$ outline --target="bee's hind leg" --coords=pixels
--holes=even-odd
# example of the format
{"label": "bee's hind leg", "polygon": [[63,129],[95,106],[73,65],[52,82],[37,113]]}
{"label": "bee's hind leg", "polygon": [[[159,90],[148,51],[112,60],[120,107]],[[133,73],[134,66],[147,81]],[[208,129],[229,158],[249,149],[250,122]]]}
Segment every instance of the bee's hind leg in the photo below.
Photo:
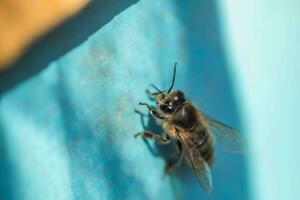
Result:
{"label": "bee's hind leg", "polygon": [[149,131],[142,131],[144,132],[140,132],[136,134],[135,133],[135,137],[141,136],[145,138],[150,138],[156,141],[157,142],[165,144],[169,144],[171,140],[169,136],[167,135],[163,136],[156,134],[153,133]]}
{"label": "bee's hind leg", "polygon": [[181,142],[177,140],[177,148],[179,152],[179,157],[178,157],[176,162],[174,162],[174,157],[172,160],[172,158],[167,161],[165,168],[165,172],[167,173],[172,171],[180,166],[182,162],[183,156],[183,151]]}

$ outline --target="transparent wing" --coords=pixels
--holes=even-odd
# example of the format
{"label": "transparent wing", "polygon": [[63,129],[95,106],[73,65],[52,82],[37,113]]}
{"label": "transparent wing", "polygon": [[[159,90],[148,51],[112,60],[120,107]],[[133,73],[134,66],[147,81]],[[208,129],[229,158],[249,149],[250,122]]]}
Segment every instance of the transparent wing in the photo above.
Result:
{"label": "transparent wing", "polygon": [[210,130],[213,134],[218,140],[225,149],[232,152],[237,152],[237,153],[245,151],[247,147],[246,140],[233,128],[219,121],[205,115],[205,119],[208,124]]}
{"label": "transparent wing", "polygon": [[210,168],[203,158],[202,158],[200,153],[196,147],[186,134],[183,134],[179,132],[178,134],[179,138],[183,145],[185,152],[186,152],[186,156],[189,160],[192,166],[194,172],[200,185],[201,185],[204,190],[210,194],[212,190],[212,181]]}

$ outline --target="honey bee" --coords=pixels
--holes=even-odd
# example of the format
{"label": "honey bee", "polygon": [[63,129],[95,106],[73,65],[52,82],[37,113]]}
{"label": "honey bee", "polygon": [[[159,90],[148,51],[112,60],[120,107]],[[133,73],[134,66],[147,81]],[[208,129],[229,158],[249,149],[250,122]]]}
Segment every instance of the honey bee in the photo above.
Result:
{"label": "honey bee", "polygon": [[166,171],[170,171],[179,166],[180,166],[183,157],[191,166],[196,176],[199,183],[206,192],[211,193],[212,189],[212,180],[210,167],[214,159],[215,152],[214,141],[215,137],[220,140],[224,147],[231,151],[239,152],[243,151],[245,144],[245,140],[240,136],[236,130],[229,126],[208,116],[195,106],[191,101],[187,100],[183,92],[178,90],[172,91],[175,80],[177,63],[175,62],[172,81],[170,88],[166,91],[159,90],[156,86],[152,85],[157,91],[152,93],[146,90],[147,94],[156,102],[156,107],[157,111],[148,104],[140,102],[139,105],[146,106],[149,112],[156,120],[160,122],[164,131],[163,135],[156,134],[149,131],[143,131],[136,134],[135,137],[140,136],[147,138],[150,138],[160,143],[168,144],[173,140],[177,141],[179,152],[179,159],[174,163],[167,163],[166,167]]}

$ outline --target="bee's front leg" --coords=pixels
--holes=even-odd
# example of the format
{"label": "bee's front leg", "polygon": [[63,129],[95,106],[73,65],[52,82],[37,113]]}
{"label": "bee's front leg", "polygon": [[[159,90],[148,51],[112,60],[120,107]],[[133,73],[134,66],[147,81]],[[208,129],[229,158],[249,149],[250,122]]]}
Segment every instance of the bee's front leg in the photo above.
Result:
{"label": "bee's front leg", "polygon": [[163,136],[156,134],[153,133],[148,131],[142,131],[144,132],[140,132],[135,135],[135,137],[141,136],[145,138],[150,138],[156,141],[157,142],[164,144],[169,144],[171,140],[169,136],[168,135],[164,136]]}
{"label": "bee's front leg", "polygon": [[143,105],[146,106],[150,114],[156,118],[163,120],[166,118],[166,117],[156,111],[151,108],[151,106],[146,103],[144,103],[140,102],[139,105]]}
{"label": "bee's front leg", "polygon": [[[150,92],[147,88],[146,91],[145,91],[149,98],[153,100],[155,100],[158,95],[163,94],[160,92]],[[153,87],[158,88],[156,86]]]}

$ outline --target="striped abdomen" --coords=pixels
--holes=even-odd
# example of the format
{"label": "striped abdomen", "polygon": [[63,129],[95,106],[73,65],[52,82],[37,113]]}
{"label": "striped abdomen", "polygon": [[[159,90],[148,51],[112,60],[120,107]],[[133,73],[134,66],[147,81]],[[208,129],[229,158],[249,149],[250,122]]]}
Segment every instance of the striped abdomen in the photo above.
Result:
{"label": "striped abdomen", "polygon": [[191,136],[193,143],[194,143],[201,154],[202,157],[210,166],[214,158],[214,149],[213,138],[206,128],[202,127],[197,129],[192,132],[191,131]]}

